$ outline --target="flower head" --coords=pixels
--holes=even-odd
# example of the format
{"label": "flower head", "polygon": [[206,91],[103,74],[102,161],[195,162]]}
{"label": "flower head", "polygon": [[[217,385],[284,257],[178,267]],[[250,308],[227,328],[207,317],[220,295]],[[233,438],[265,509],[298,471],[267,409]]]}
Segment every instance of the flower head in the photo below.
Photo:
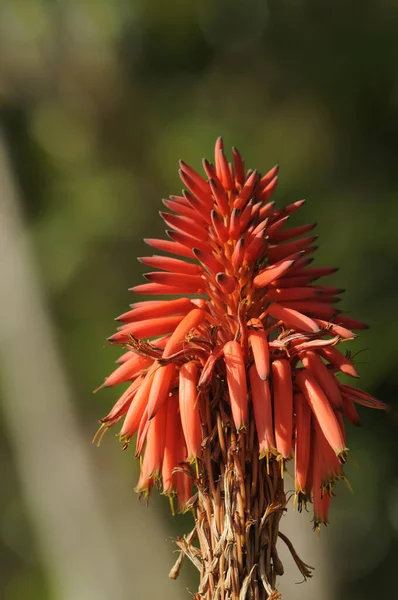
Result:
{"label": "flower head", "polygon": [[342,289],[318,282],[337,269],[311,266],[314,249],[313,223],[289,228],[289,218],[305,203],[301,200],[280,209],[271,198],[278,181],[278,166],[263,175],[246,168],[239,152],[233,148],[233,163],[227,162],[221,138],[216,141],[214,166],[204,159],[204,178],[181,160],[179,173],[185,188],[182,194],[163,201],[169,211],[160,213],[167,226],[167,239],[146,239],[146,243],[160,253],[138,259],[153,270],[146,274],[147,282],[131,289],[136,294],[171,297],[138,302],[118,318],[122,325],[108,340],[125,348],[117,369],[103,382],[106,387],[129,381],[129,386],[102,422],[105,429],[124,419],[119,437],[126,447],[137,433],[136,453],[141,459],[141,473],[137,489],[147,495],[156,483],[167,495],[176,495],[181,509],[195,504],[194,490],[207,491],[216,503],[209,510],[216,514],[221,499],[228,503],[228,469],[234,474],[234,499],[244,533],[248,517],[259,519],[265,512],[267,477],[276,477],[280,498],[283,494],[282,477],[285,463],[294,457],[297,502],[313,502],[315,527],[327,521],[329,502],[347,456],[347,446],[344,419],[358,425],[357,403],[381,409],[385,406],[365,392],[339,382],[339,373],[359,377],[350,357],[344,353],[345,342],[356,337],[355,331],[367,326],[342,314],[336,306]]}

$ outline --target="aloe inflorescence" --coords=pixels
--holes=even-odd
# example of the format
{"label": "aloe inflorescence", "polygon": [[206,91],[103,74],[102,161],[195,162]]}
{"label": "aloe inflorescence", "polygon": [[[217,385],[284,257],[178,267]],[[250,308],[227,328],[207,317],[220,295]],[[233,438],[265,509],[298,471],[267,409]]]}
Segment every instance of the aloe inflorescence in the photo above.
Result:
{"label": "aloe inflorescence", "polygon": [[355,379],[359,375],[349,355],[344,352],[345,344],[367,325],[343,314],[336,306],[342,289],[318,281],[335,272],[335,268],[311,266],[314,245],[313,223],[289,228],[289,217],[303,205],[302,200],[279,209],[271,199],[278,180],[278,166],[262,176],[258,171],[246,170],[240,153],[233,148],[233,163],[227,162],[221,138],[216,141],[214,165],[204,159],[204,178],[181,160],[180,176],[185,188],[182,194],[163,201],[169,212],[160,213],[168,228],[168,239],[146,239],[147,245],[162,253],[138,260],[154,270],[146,274],[147,283],[135,286],[131,291],[148,296],[172,296],[167,300],[152,299],[132,304],[130,310],[117,318],[121,325],[109,341],[124,348],[118,367],[100,387],[108,387],[127,382],[128,387],[102,422],[98,436],[121,420],[120,439],[126,449],[136,434],[136,456],[140,458],[139,494],[147,497],[155,486],[164,492],[181,512],[192,508],[196,521],[190,534],[177,540],[180,556],[170,576],[175,577],[185,555],[196,565],[201,575],[197,599],[277,598],[276,577],[284,572],[277,550],[278,538],[287,544],[304,578],[311,575],[311,568],[299,559],[289,539],[279,531],[279,523],[287,504],[283,477],[292,460],[295,502],[298,508],[312,504],[314,528],[326,522],[336,482],[344,477],[343,469],[348,454],[345,420],[358,425],[357,404],[379,409],[386,406],[358,387],[339,382],[341,373]]}

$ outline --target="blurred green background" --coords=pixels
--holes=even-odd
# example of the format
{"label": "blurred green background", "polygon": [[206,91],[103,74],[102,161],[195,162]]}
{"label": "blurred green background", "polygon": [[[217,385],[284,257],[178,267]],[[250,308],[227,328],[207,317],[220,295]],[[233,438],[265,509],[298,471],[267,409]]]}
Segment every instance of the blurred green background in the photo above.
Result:
{"label": "blurred green background", "polygon": [[[223,135],[226,147],[238,146],[249,166],[265,172],[278,162],[281,168],[276,199],[281,205],[305,197],[308,202],[294,222],[318,221],[319,242],[317,265],[341,267],[330,283],[346,288],[344,306],[371,326],[351,348],[364,351],[358,357],[362,386],[397,409],[398,263],[398,1],[232,0],[168,0],[0,0],[0,390],[1,394],[0,597],[5,600],[128,600],[133,598],[184,599],[195,589],[195,573],[185,564],[177,583],[166,578],[173,561],[172,537],[190,529],[189,517],[170,517],[167,500],[155,496],[149,509],[138,502],[133,491],[138,470],[131,450],[123,454],[111,431],[98,449],[90,444],[98,419],[105,415],[120,392],[114,389],[90,394],[111,370],[118,353],[104,342],[114,330],[113,318],[126,310],[133,299],[126,289],[140,282],[142,270],[135,257],[148,253],[141,238],[162,235],[161,198],[181,191],[176,164],[180,157],[199,169],[203,155],[211,159],[216,136]],[[315,579],[301,586],[294,565],[288,560],[281,586],[285,599],[368,599],[394,597],[398,548],[398,504],[397,433],[395,417],[362,409],[362,429],[349,429],[350,463],[346,471],[355,491],[354,496],[341,484],[331,511],[331,524],[318,538],[311,530],[310,514],[291,514],[281,522],[302,556],[316,567]]]}

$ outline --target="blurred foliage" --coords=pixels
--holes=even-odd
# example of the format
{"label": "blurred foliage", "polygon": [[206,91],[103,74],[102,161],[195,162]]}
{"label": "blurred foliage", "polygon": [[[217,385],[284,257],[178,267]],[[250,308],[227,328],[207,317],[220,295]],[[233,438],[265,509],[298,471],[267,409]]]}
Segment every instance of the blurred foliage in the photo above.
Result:
{"label": "blurred foliage", "polygon": [[[332,280],[347,289],[343,305],[372,325],[353,346],[353,350],[367,349],[358,356],[364,387],[397,409],[396,309],[398,297],[398,183],[396,165],[398,150],[398,4],[397,0],[317,2],[313,0],[223,0],[192,3],[181,0],[1,0],[0,5],[0,115],[20,187],[27,224],[35,242],[42,281],[75,394],[77,408],[89,439],[97,419],[105,414],[119,392],[106,390],[93,399],[90,393],[111,369],[117,352],[103,342],[113,330],[113,317],[125,311],[130,299],[126,289],[139,281],[142,270],[134,258],[145,253],[142,237],[161,235],[160,198],[180,191],[176,160],[181,157],[197,168],[203,155],[211,157],[214,139],[222,133],[226,145],[240,148],[248,165],[266,171],[276,163],[281,164],[280,185],[275,197],[282,204],[305,196],[309,199],[296,222],[318,221],[320,238],[317,262],[342,267]],[[341,486],[332,514],[330,561],[339,585],[338,598],[354,600],[388,596],[394,588],[398,545],[398,473],[394,455],[398,450],[394,417],[362,411],[364,428],[350,431],[351,463],[347,472],[356,492],[353,498]],[[3,493],[0,502],[0,568],[5,600],[46,598],[47,575],[40,568],[6,438],[1,441]],[[126,477],[130,477],[130,459],[120,456],[126,467]],[[166,513],[166,502],[156,502]],[[109,437],[107,448],[117,443]]]}

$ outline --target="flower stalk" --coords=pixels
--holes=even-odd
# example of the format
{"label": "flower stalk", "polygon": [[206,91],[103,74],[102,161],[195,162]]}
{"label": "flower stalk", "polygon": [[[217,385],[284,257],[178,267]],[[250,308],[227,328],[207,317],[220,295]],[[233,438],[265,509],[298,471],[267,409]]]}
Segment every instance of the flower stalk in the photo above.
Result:
{"label": "flower stalk", "polygon": [[277,185],[278,166],[262,176],[256,171],[246,170],[239,152],[233,148],[233,163],[227,163],[221,138],[216,141],[214,165],[204,159],[205,179],[181,160],[180,176],[186,188],[181,196],[172,196],[163,203],[172,212],[160,213],[168,228],[168,240],[147,239],[146,244],[165,254],[141,258],[142,263],[157,270],[146,273],[147,283],[131,288],[136,294],[170,296],[170,300],[148,300],[131,304],[131,309],[118,318],[122,326],[108,340],[125,348],[116,370],[105,381],[102,388],[128,382],[128,387],[101,423],[98,440],[108,428],[124,419],[119,436],[125,450],[136,434],[136,455],[141,462],[137,493],[147,498],[155,485],[169,496],[173,509],[175,500],[179,511],[192,510],[196,522],[190,534],[176,540],[180,553],[169,577],[176,578],[185,557],[197,567],[201,577],[195,600],[278,599],[277,578],[285,572],[278,554],[278,543],[285,542],[305,580],[313,570],[298,557],[290,540],[278,527],[289,502],[284,489],[284,474],[293,462],[294,500],[299,510],[312,502],[314,529],[327,522],[330,502],[337,480],[345,479],[343,469],[348,453],[344,421],[359,424],[356,403],[382,410],[386,406],[365,392],[339,381],[341,373],[357,379],[358,375],[351,357],[339,348],[367,325],[342,314],[336,307],[342,289],[328,285],[318,285],[318,280],[335,272],[335,268],[311,267],[315,236],[309,235],[315,224],[289,228],[289,217],[302,206],[303,200],[278,209],[270,198]]}

